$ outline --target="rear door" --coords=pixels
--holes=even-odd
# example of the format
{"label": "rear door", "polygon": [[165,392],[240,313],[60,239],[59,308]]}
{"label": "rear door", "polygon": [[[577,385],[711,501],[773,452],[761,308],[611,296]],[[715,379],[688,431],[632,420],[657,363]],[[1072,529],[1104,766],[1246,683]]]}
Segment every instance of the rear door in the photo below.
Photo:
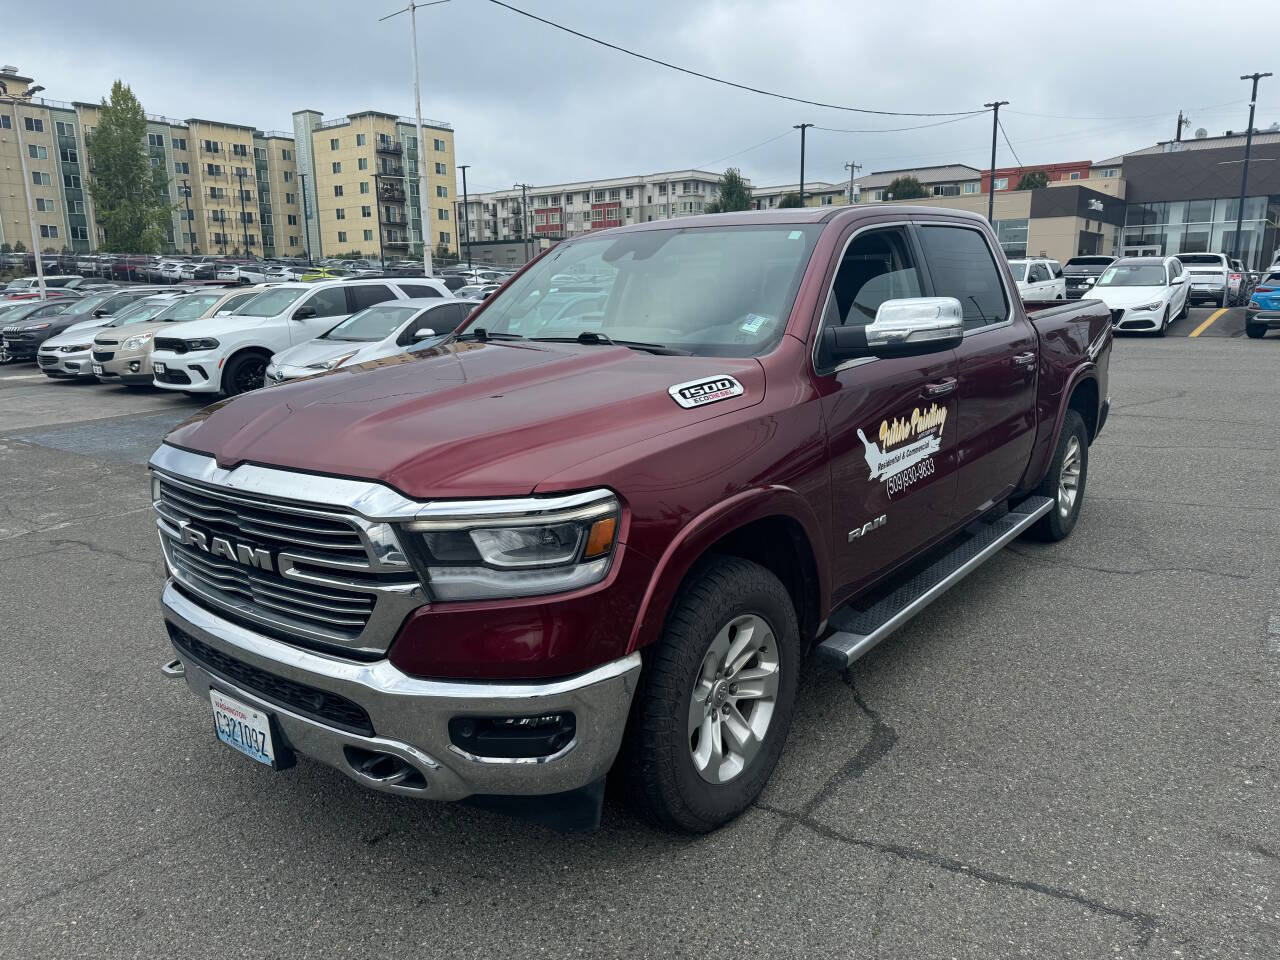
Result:
{"label": "rear door", "polygon": [[[956,356],[952,350],[905,358],[861,358],[836,365],[824,358],[820,329],[813,364],[829,444],[834,599],[841,602],[942,534],[952,523],[955,486]],[[887,300],[922,296],[925,283],[918,250],[906,224],[864,227],[848,239],[825,303],[822,326],[866,325],[874,319],[878,306]]]}
{"label": "rear door", "polygon": [[957,298],[963,307],[966,327],[963,344],[957,349],[958,375],[956,432],[957,485],[955,499],[958,518],[966,519],[1009,494],[1025,470],[1035,435],[1035,394],[1039,352],[1038,337],[1008,284],[986,232],[980,226],[920,221],[916,228],[924,255],[931,295]]}

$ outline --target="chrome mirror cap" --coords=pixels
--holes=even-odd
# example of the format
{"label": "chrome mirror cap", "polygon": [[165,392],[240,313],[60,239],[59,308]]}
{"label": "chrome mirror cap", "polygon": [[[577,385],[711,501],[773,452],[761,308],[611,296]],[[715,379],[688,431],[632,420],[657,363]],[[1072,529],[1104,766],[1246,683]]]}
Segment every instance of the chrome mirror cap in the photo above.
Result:
{"label": "chrome mirror cap", "polygon": [[964,325],[963,312],[959,300],[952,297],[923,297],[885,301],[879,306],[874,321],[866,327],[867,346],[871,349],[930,343],[937,341],[956,341],[963,337]]}

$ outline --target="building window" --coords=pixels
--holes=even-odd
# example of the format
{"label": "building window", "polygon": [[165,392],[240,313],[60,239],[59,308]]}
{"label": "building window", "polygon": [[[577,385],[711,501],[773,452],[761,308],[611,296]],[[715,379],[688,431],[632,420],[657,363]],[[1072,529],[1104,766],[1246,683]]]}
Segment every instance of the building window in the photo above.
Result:
{"label": "building window", "polygon": [[597,222],[602,221],[604,212],[602,209],[597,208],[591,211],[591,220]]}
{"label": "building window", "polygon": [[33,159],[47,159],[47,148],[44,146],[33,144],[28,144],[28,149],[29,157]]}
{"label": "building window", "polygon": [[980,183],[974,182],[967,182],[962,185],[962,193],[968,195],[980,193]]}
{"label": "building window", "polygon": [[[64,186],[69,189],[77,190],[81,189],[81,180],[78,175],[70,174],[64,174]],[[50,181],[46,173],[44,182],[47,186]]]}
{"label": "building window", "polygon": [[185,174],[189,175],[189,163],[185,161],[175,162],[174,167],[175,173],[180,174]]}
{"label": "building window", "polygon": [[368,170],[368,157],[358,157],[358,170]]}
{"label": "building window", "polygon": [[884,200],[885,192],[883,189],[877,189],[872,192],[872,200],[878,202]]}
{"label": "building window", "polygon": [[185,138],[175,138],[172,139],[172,146],[174,150],[180,150],[185,152],[187,149],[187,142]]}
{"label": "building window", "polygon": [[87,228],[84,226],[72,226],[70,229],[70,235],[72,240],[87,240],[88,238]]}
{"label": "building window", "polygon": [[371,206],[367,205],[361,206],[361,214],[362,218],[370,218],[372,215]]}
{"label": "building window", "polygon": [[10,117],[6,114],[0,114],[0,129],[11,129],[11,122]]}
{"label": "building window", "polygon": [[334,185],[334,196],[339,197],[343,196],[343,185]]}
{"label": "building window", "polygon": [[363,230],[363,240],[367,242],[373,240],[373,231],[369,229]]}
{"label": "building window", "polygon": [[994,181],[994,190],[999,191],[1008,189],[1008,184],[1009,182],[1007,177],[1003,178],[996,178]]}
{"label": "building window", "polygon": [[340,142],[339,138],[330,138],[330,147],[331,151],[337,151],[340,147]]}
{"label": "building window", "polygon": [[436,138],[434,141],[434,150],[438,152],[444,152],[446,148],[445,142],[441,139]]}
{"label": "building window", "polygon": [[210,153],[216,153],[220,152],[220,143],[206,139],[202,143],[203,151]]}
{"label": "building window", "polygon": [[332,174],[340,174],[342,169],[341,162],[333,162],[331,166],[332,166]]}
{"label": "building window", "polygon": [[43,119],[27,117],[24,120],[25,130],[33,132],[43,132],[44,128],[43,123]]}
{"label": "building window", "polygon": [[164,138],[162,134],[148,133],[148,146],[157,147],[164,148]]}
{"label": "building window", "polygon": [[1111,168],[1104,168],[1100,170],[1100,176],[1103,178],[1114,178],[1119,176],[1119,169],[1113,167]]}
{"label": "building window", "polygon": [[356,136],[356,146],[362,146],[366,145],[366,135],[362,133],[358,133]]}
{"label": "building window", "polygon": [[72,200],[68,202],[68,212],[75,214],[84,214],[84,204],[83,200]]}
{"label": "building window", "polygon": [[447,198],[448,196],[448,191],[446,186],[442,185],[436,185],[436,197]]}
{"label": "building window", "polygon": [[438,234],[440,244],[449,245],[451,241],[451,233],[442,231]]}
{"label": "building window", "polygon": [[57,225],[42,225],[40,227],[40,237],[48,239],[55,239],[59,237]]}
{"label": "building window", "polygon": [[368,194],[370,191],[370,186],[368,181],[361,181],[359,187],[360,187],[359,192],[361,194]]}
{"label": "building window", "polygon": [[285,202],[288,204],[292,204],[296,203],[296,194],[285,192]]}
{"label": "building window", "polygon": [[1074,171],[1070,173],[1069,178],[1071,180],[1077,180],[1081,179],[1081,173],[1078,171]]}
{"label": "building window", "polygon": [[446,208],[437,208],[437,220],[446,221],[450,219],[449,210]]}
{"label": "building window", "polygon": [[285,161],[293,161],[293,155],[291,151],[287,149],[282,148],[281,152],[282,160]]}
{"label": "building window", "polygon": [[58,136],[63,136],[70,137],[74,136],[75,131],[73,123],[60,121],[55,121],[55,131]]}
{"label": "building window", "polygon": [[345,231],[338,231],[337,235],[339,243],[347,243],[347,235]]}
{"label": "building window", "polygon": [[443,163],[435,163],[435,171],[437,175],[445,175],[447,172],[447,166]]}
{"label": "building window", "polygon": [[255,147],[254,148],[254,154],[255,160],[265,161],[267,160],[267,156],[265,148]]}
{"label": "building window", "polygon": [[56,203],[54,200],[42,198],[36,198],[35,203],[35,207],[38,212],[54,212],[56,209]]}
{"label": "building window", "polygon": [[247,157],[248,154],[247,145],[237,143],[232,145],[232,151],[235,156],[243,157]]}
{"label": "building window", "polygon": [[296,226],[297,224],[297,214],[287,214],[287,225]]}
{"label": "building window", "polygon": [[336,208],[335,213],[335,218],[338,220],[345,220],[345,208]]}
{"label": "building window", "polygon": [[288,235],[288,246],[298,246],[298,241],[296,235]]}
{"label": "building window", "polygon": [[998,240],[1006,256],[1010,258],[1021,258],[1027,256],[1028,219],[1016,219],[997,221],[995,225]]}
{"label": "building window", "polygon": [[221,176],[223,172],[222,166],[217,164],[206,164],[206,173],[211,176]]}

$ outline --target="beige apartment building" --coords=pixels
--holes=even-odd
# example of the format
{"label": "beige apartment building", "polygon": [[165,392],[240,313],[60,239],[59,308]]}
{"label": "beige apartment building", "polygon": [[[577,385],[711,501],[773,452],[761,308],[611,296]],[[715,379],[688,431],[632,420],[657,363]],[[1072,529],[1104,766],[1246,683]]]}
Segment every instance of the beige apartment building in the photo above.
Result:
{"label": "beige apartment building", "polygon": [[[298,154],[298,168],[304,200],[304,215],[312,244],[327,256],[349,253],[392,259],[420,255],[424,238],[433,251],[456,252],[458,244],[453,209],[456,190],[453,128],[446,123],[423,120],[423,149],[419,151],[414,120],[374,111],[365,111],[325,121],[317,110],[302,110],[294,113],[294,141],[306,145]],[[425,168],[426,203],[419,202],[419,157]]]}

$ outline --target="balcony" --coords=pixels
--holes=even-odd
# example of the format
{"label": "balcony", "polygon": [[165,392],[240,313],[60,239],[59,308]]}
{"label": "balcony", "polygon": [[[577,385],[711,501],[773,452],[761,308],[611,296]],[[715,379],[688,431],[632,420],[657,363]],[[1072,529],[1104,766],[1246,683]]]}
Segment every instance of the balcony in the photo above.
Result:
{"label": "balcony", "polygon": [[409,243],[407,239],[383,239],[383,246],[387,248],[398,249],[402,248],[406,250],[409,246]]}
{"label": "balcony", "polygon": [[378,195],[380,200],[393,203],[402,204],[405,202],[405,192],[401,186],[392,184],[382,184],[379,188]]}
{"label": "balcony", "polygon": [[403,151],[403,147],[401,143],[391,139],[379,138],[376,142],[376,152],[395,155],[401,155]]}
{"label": "balcony", "polygon": [[382,164],[378,172],[378,176],[382,177],[404,179],[404,167],[399,165]]}

